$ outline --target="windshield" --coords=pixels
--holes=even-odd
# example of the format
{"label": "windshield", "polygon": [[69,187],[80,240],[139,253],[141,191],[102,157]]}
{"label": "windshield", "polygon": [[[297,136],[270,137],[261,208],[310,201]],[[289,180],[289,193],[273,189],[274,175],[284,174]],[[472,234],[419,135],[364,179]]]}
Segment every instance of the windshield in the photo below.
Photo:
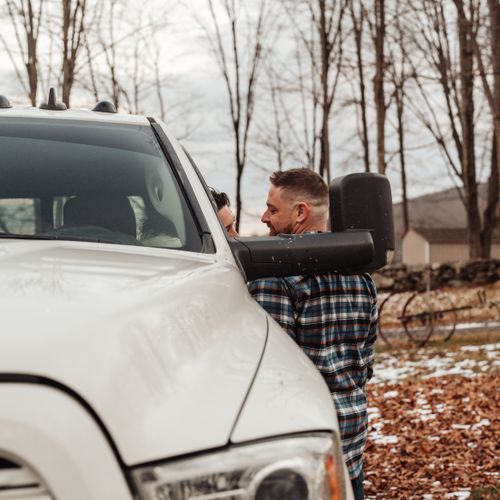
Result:
{"label": "windshield", "polygon": [[200,251],[202,245],[198,230],[170,168],[149,125],[127,125],[74,121],[8,119],[0,122],[0,232],[3,236],[48,239],[65,239]]}

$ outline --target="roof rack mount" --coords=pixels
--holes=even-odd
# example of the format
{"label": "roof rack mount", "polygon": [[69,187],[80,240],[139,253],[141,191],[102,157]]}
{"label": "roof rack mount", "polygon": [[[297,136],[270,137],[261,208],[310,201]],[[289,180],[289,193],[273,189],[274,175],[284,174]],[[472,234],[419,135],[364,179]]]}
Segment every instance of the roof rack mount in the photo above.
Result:
{"label": "roof rack mount", "polygon": [[47,110],[62,111],[67,110],[66,104],[62,102],[58,102],[56,98],[56,92],[54,87],[49,88],[49,95],[48,100],[41,103],[39,107],[41,109]]}
{"label": "roof rack mount", "polygon": [[12,106],[8,98],[3,95],[0,95],[0,109],[3,109],[12,108]]}

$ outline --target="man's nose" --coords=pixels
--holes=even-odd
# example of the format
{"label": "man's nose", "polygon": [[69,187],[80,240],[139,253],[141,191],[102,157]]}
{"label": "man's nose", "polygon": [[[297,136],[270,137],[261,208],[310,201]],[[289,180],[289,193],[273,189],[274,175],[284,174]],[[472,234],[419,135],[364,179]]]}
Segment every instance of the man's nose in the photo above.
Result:
{"label": "man's nose", "polygon": [[261,222],[268,224],[270,220],[269,217],[269,210],[267,210],[262,214],[261,218]]}

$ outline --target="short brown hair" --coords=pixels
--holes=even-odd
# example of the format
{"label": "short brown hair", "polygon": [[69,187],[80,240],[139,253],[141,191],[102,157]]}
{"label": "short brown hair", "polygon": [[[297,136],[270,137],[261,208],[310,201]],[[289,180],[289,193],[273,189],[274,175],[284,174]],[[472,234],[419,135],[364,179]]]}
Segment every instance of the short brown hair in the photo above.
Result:
{"label": "short brown hair", "polygon": [[328,187],[322,177],[311,169],[306,167],[295,168],[284,171],[275,171],[270,177],[270,181],[273,186],[281,188],[285,190],[294,197],[301,196],[308,202],[314,205],[328,205],[329,199]]}

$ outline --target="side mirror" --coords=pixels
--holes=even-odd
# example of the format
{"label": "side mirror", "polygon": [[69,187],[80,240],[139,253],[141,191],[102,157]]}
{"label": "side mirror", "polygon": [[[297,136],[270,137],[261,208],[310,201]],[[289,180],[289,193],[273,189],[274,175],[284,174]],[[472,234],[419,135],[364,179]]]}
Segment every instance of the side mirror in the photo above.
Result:
{"label": "side mirror", "polygon": [[233,238],[230,243],[234,254],[248,281],[264,277],[281,277],[302,274],[319,274],[329,272],[338,272],[346,274],[354,274],[376,270],[387,264],[390,255],[394,248],[394,236],[391,193],[388,178],[378,174],[363,173],[349,175],[333,180],[330,187],[330,209],[332,232],[290,235],[282,235],[271,237]]}
{"label": "side mirror", "polygon": [[331,232],[339,233],[369,232],[373,240],[374,248],[374,256],[368,265],[359,267],[355,265],[351,267],[347,266],[344,272],[352,269],[352,273],[367,272],[373,271],[381,268],[392,261],[395,246],[392,199],[390,184],[386,176],[373,173],[354,173],[333,180],[330,185],[330,210]]}

